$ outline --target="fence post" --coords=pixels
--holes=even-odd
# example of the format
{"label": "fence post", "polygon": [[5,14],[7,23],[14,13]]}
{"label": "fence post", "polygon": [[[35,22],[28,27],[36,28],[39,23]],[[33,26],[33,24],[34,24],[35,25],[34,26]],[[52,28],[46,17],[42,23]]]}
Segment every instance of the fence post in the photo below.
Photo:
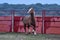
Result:
{"label": "fence post", "polygon": [[47,11],[43,10],[42,11],[42,30],[41,31],[43,35],[45,32],[45,28],[44,24],[45,20],[45,12]]}
{"label": "fence post", "polygon": [[11,11],[12,15],[12,32],[14,32],[14,17],[15,11],[13,10]]}

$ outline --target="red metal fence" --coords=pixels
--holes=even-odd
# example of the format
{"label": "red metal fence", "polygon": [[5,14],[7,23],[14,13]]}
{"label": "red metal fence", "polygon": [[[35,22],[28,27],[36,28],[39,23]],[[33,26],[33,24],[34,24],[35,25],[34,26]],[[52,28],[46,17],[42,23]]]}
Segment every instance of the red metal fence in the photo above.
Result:
{"label": "red metal fence", "polygon": [[11,32],[12,22],[11,16],[0,16],[0,32]]}
{"label": "red metal fence", "polygon": [[[45,14],[44,19],[43,18],[42,20],[43,17],[42,16],[38,17],[35,17],[36,23],[36,29],[37,33],[41,33],[50,34],[60,34],[60,30],[59,32],[60,28],[60,16],[46,16]],[[0,32],[12,32],[12,28],[13,28],[14,31],[13,32],[24,32],[23,24],[21,20],[22,16],[14,16],[14,25],[13,23],[14,27],[12,27],[12,20],[12,16],[0,16]],[[43,20],[44,20],[44,25],[43,22]],[[43,13],[45,13],[44,10]],[[44,26],[44,27],[43,29],[43,24]],[[32,29],[31,27],[30,29]],[[28,30],[28,29],[27,28],[27,30]]]}
{"label": "red metal fence", "polygon": [[[44,33],[47,34],[60,34],[60,30],[59,32],[60,28],[60,17],[53,17],[55,18],[51,17],[45,17],[44,26]],[[15,29],[15,31],[16,33],[18,29],[18,32],[24,32],[23,25],[22,21],[21,24],[19,21],[21,17],[16,16],[15,19],[14,23],[15,21],[15,27],[14,25]],[[42,17],[35,17],[36,23],[36,29],[37,33],[42,33],[43,32],[42,29]],[[19,27],[21,28],[16,28]],[[17,19],[17,20],[16,21],[16,19]],[[19,31],[19,29],[20,29],[20,30]]]}

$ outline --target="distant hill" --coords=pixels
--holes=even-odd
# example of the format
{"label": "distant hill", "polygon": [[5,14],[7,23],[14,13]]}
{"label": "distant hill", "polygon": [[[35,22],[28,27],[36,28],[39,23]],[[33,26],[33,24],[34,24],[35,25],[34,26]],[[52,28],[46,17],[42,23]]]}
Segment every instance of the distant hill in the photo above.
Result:
{"label": "distant hill", "polygon": [[[36,13],[36,15],[41,15],[41,13],[39,13],[40,12],[40,10],[60,10],[60,5],[57,4],[41,4],[42,3],[30,4],[30,5],[25,5],[25,4],[8,4],[8,3],[3,3],[3,4],[0,4],[0,10],[7,10],[8,11],[8,10],[16,10],[16,11],[21,11],[21,10],[28,10],[30,7],[33,7],[35,9],[35,11],[39,11]],[[56,14],[56,15],[60,15],[60,11],[58,11],[58,12],[56,11],[58,14],[55,13],[55,14],[51,14],[51,13],[47,15],[50,15],[51,14],[51,15],[55,15]],[[23,13],[19,13],[18,15],[20,14],[20,15],[29,15],[27,13],[23,14]],[[0,14],[0,17],[2,14]],[[53,12],[52,13],[53,13]]]}
{"label": "distant hill", "polygon": [[48,10],[52,9],[57,10],[55,9],[60,9],[60,5],[56,4],[43,4],[39,3],[27,5],[23,4],[14,4],[2,3],[4,4],[0,4],[0,10],[7,9],[5,10],[9,10],[16,9],[14,10],[21,9],[19,10],[24,9],[25,10],[26,9],[30,9],[28,8],[32,7],[36,10],[40,10],[44,9]]}

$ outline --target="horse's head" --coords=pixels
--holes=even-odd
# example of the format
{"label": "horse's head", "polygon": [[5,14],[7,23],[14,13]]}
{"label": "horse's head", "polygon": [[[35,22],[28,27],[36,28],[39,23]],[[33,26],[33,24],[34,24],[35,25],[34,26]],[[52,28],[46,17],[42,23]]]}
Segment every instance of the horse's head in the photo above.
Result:
{"label": "horse's head", "polygon": [[34,9],[32,8],[30,8],[28,12],[29,13],[34,13]]}

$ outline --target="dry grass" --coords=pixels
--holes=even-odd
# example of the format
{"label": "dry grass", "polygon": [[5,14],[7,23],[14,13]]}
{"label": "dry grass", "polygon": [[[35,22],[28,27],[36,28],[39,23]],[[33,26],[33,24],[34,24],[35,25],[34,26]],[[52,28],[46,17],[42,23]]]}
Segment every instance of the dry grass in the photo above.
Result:
{"label": "dry grass", "polygon": [[27,35],[23,33],[0,33],[0,40],[60,40],[60,35],[50,35],[44,34],[42,35],[43,34],[32,35],[34,34],[29,34]]}

